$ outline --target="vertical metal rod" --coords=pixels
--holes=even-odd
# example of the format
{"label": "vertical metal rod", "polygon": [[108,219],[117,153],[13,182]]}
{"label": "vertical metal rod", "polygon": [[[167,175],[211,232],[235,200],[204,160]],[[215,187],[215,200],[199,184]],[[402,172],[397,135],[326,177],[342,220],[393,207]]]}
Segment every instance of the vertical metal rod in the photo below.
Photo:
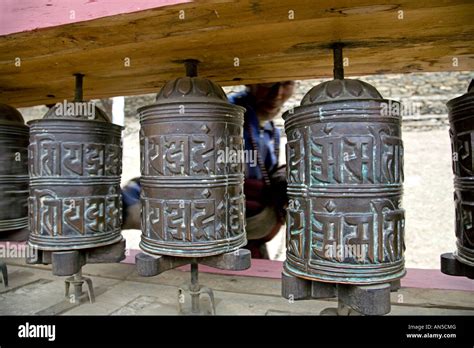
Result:
{"label": "vertical metal rod", "polygon": [[196,77],[197,75],[197,68],[199,61],[194,59],[188,59],[184,61],[184,62],[186,70],[186,76],[189,77]]}
{"label": "vertical metal rod", "polygon": [[199,292],[198,275],[198,264],[195,260],[191,264],[191,290],[190,288],[191,297],[192,313],[200,313],[199,296],[198,290]]}
{"label": "vertical metal rod", "polygon": [[75,96],[74,101],[77,102],[82,102],[83,100],[83,79],[84,75],[79,73],[75,73],[77,74],[74,74],[75,78]]}
{"label": "vertical metal rod", "polygon": [[191,283],[193,286],[198,284],[198,263],[196,262],[192,262],[191,265]]}
{"label": "vertical metal rod", "polygon": [[344,79],[343,57],[343,51],[342,49],[344,45],[341,43],[335,43],[333,46],[333,56],[334,66],[333,71],[334,79]]}
{"label": "vertical metal rod", "polygon": [[82,269],[80,269],[78,273],[74,274],[74,284],[75,300],[78,301],[82,295]]}
{"label": "vertical metal rod", "polygon": [[8,279],[7,264],[2,261],[0,261],[0,277],[2,281],[4,286],[7,287],[8,285]]}

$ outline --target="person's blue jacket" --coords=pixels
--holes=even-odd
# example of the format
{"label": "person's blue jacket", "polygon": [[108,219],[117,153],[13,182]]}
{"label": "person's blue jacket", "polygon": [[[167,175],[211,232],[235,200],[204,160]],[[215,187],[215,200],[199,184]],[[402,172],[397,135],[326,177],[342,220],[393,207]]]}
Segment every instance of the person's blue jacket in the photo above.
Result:
{"label": "person's blue jacket", "polygon": [[[280,139],[280,134],[278,128],[273,125],[275,124],[271,121],[266,122],[263,128],[260,127],[259,121],[255,111],[255,98],[251,95],[244,91],[236,94],[229,97],[229,101],[234,104],[244,107],[246,109],[244,126],[244,136],[245,150],[252,151],[253,147],[250,135],[251,133],[256,143],[260,157],[264,163],[267,172],[270,173],[278,166],[278,160],[277,156]],[[245,177],[249,179],[262,179],[262,174],[258,165],[252,166],[247,162],[246,167]]]}

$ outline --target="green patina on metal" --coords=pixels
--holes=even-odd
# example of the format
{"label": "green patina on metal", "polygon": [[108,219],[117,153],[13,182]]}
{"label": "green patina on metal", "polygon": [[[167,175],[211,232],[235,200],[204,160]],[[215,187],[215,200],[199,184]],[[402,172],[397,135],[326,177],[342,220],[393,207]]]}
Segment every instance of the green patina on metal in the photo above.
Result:
{"label": "green patina on metal", "polygon": [[384,99],[374,87],[364,81],[344,79],[342,67],[342,54],[335,51],[335,79],[320,84],[312,88],[303,99],[300,107],[283,115],[287,137],[288,191],[290,202],[287,212],[287,257],[284,268],[286,272],[295,276],[316,281],[356,284],[374,284],[392,281],[400,278],[405,274],[404,263],[404,211],[401,206],[403,175],[403,146],[401,138],[401,115],[396,111],[401,109],[398,102]]}

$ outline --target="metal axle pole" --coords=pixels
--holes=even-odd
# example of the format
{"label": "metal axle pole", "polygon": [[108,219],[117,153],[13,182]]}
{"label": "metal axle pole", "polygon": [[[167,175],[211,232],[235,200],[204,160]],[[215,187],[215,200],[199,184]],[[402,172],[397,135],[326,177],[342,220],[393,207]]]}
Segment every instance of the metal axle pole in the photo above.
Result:
{"label": "metal axle pole", "polygon": [[343,46],[345,46],[341,43],[335,43],[333,46],[333,56],[334,66],[333,71],[334,79],[344,79],[343,57]]}
{"label": "metal axle pole", "polygon": [[189,77],[196,77],[198,72],[197,69],[197,68],[199,61],[194,59],[188,59],[184,61],[186,72],[186,76]]}
{"label": "metal axle pole", "polygon": [[80,73],[76,73],[75,75],[74,73],[75,79],[75,95],[74,102],[82,102],[83,100],[83,79],[84,75]]}
{"label": "metal axle pole", "polygon": [[190,292],[192,304],[192,313],[200,313],[199,296],[198,272],[198,263],[194,261],[194,262],[191,263],[191,281]]}

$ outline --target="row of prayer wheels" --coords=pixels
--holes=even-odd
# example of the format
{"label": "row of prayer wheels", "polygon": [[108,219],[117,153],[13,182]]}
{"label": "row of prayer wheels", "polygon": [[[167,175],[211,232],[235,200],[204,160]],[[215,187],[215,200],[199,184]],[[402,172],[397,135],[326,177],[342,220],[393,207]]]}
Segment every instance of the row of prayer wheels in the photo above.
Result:
{"label": "row of prayer wheels", "polygon": [[[283,270],[295,277],[319,282],[364,285],[392,282],[404,276],[404,211],[401,206],[403,175],[403,145],[401,137],[401,117],[398,102],[384,99],[374,87],[360,80],[344,79],[340,60],[335,60],[335,78],[312,88],[303,99],[300,106],[284,114],[287,143],[287,173],[289,204],[287,210],[287,257]],[[179,257],[207,257],[231,252],[246,245],[245,226],[244,167],[242,163],[225,163],[217,160],[219,151],[231,150],[242,151],[244,109],[229,103],[223,89],[211,81],[197,76],[196,62],[187,63],[187,76],[166,83],[152,105],[139,109],[140,121],[142,232],[141,249],[149,254]],[[0,108],[0,143],[2,147],[0,173],[0,233],[30,227],[29,244],[41,250],[52,251],[88,249],[115,243],[121,239],[122,208],[120,194],[120,181],[122,161],[121,128],[111,123],[109,117],[98,108],[77,107],[71,113],[57,106],[50,109],[43,119],[29,122],[29,130],[18,111],[4,104]],[[453,257],[464,265],[474,266],[474,241],[472,224],[473,160],[471,142],[474,114],[474,92],[472,87],[467,94],[449,102],[455,183],[457,253]],[[82,76],[77,76],[75,106],[85,106],[82,97]]]}

